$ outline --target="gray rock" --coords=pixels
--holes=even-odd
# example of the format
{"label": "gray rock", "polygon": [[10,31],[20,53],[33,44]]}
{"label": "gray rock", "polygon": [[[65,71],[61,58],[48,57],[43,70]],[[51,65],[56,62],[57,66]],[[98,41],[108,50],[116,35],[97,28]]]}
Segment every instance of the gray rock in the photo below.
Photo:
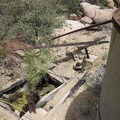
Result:
{"label": "gray rock", "polygon": [[87,73],[85,80],[86,78],[86,85],[87,83],[90,87],[94,87],[98,84],[99,85],[102,83],[105,71],[106,66],[103,64],[102,64],[99,69],[92,73],[93,72],[88,72],[88,75]]}
{"label": "gray rock", "polygon": [[94,72],[88,72],[84,78],[86,82],[85,82],[88,87],[95,88],[93,89],[96,94],[99,95],[100,93],[102,84],[104,77],[106,65],[104,64],[102,64],[99,69],[98,69]]}

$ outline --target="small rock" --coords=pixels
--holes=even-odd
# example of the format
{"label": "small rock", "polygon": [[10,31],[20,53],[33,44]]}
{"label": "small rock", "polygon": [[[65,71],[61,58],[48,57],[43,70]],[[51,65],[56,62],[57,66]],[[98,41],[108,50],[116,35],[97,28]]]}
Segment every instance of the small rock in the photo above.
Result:
{"label": "small rock", "polygon": [[26,56],[25,55],[25,53],[21,50],[17,50],[16,53],[17,54],[22,57]]}
{"label": "small rock", "polygon": [[9,97],[9,95],[5,94],[4,93],[2,97],[6,99],[10,98]]}
{"label": "small rock", "polygon": [[11,79],[11,77],[9,76],[5,76],[6,81],[10,81]]}
{"label": "small rock", "polygon": [[75,14],[70,14],[69,17],[70,20],[78,20],[80,18]]}
{"label": "small rock", "polygon": [[85,23],[91,24],[93,22],[91,18],[90,20],[90,18],[85,16],[86,17],[81,18],[80,21],[80,22]]}
{"label": "small rock", "polygon": [[71,46],[73,47],[68,47],[66,50],[66,54],[69,54],[70,52],[70,54],[79,48],[75,46]]}
{"label": "small rock", "polygon": [[73,69],[76,71],[81,71],[81,73],[84,69],[81,62],[77,62],[76,65],[73,66]]}
{"label": "small rock", "polygon": [[34,49],[33,52],[38,53],[40,52],[40,49]]}
{"label": "small rock", "polygon": [[50,70],[56,67],[58,65],[54,63],[51,63],[49,68]]}
{"label": "small rock", "polygon": [[28,88],[27,84],[25,84],[21,89],[19,92],[25,92],[23,93],[27,92]]}
{"label": "small rock", "polygon": [[42,43],[42,46],[48,45],[46,43]]}
{"label": "small rock", "polygon": [[15,112],[19,117],[19,113],[20,114],[18,110],[15,110]]}
{"label": "small rock", "polygon": [[5,71],[3,67],[0,67],[0,74],[4,74]]}
{"label": "small rock", "polygon": [[59,52],[58,53],[58,57],[62,57],[63,53]]}

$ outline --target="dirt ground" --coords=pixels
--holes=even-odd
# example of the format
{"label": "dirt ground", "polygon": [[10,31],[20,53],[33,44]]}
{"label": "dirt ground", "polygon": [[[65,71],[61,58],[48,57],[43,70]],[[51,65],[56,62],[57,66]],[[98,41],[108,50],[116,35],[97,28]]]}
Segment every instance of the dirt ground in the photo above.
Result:
{"label": "dirt ground", "polygon": [[[35,116],[35,114],[33,115],[27,114],[28,117],[25,117],[24,120],[70,120],[95,120],[96,111],[97,107],[97,104],[99,100],[99,96],[95,95],[92,90],[92,89],[84,85],[78,89],[78,91],[71,97],[67,99],[59,105],[59,107],[52,113],[49,112],[54,109],[54,108],[64,96],[80,79],[84,74],[87,71],[94,70],[100,65],[103,63],[105,63],[107,58],[106,51],[107,53],[109,49],[109,45],[108,43],[106,44],[95,45],[88,48],[88,51],[90,55],[93,55],[97,57],[97,59],[91,64],[86,66],[86,70],[83,73],[79,74],[78,73],[78,72],[73,70],[73,65],[80,60],[79,57],[80,56],[76,56],[75,60],[71,59],[62,62],[57,65],[53,70],[54,72],[56,71],[58,75],[66,77],[70,76],[69,77],[71,78],[75,76],[77,76],[72,80],[64,87],[60,90],[59,91],[54,98],[49,101],[44,108],[46,114],[41,114],[39,110]],[[79,32],[68,36],[66,37],[61,38],[59,42],[57,40],[56,43],[64,43],[77,42],[92,41],[99,37],[104,36],[106,36],[105,40],[111,41],[110,40],[111,31],[107,31],[105,34],[102,30],[101,32],[95,31],[97,32],[83,33],[79,33]],[[62,59],[66,57],[66,51],[75,51],[78,47],[64,47],[60,48],[56,48],[52,49],[52,51],[58,60]],[[0,120],[7,120],[8,118],[8,111],[11,112],[10,110],[6,111],[5,107],[1,107],[4,104],[0,103],[0,116]],[[18,120],[18,117],[17,117],[11,116],[13,117],[9,117],[9,120]],[[22,43],[20,45],[24,47],[24,44],[23,46]]]}

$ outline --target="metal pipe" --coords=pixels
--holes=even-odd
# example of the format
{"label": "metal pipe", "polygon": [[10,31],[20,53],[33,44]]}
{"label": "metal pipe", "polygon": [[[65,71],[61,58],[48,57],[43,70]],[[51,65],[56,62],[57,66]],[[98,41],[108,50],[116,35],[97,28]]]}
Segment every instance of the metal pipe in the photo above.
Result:
{"label": "metal pipe", "polygon": [[94,27],[96,27],[102,25],[107,24],[112,22],[112,19],[110,20],[103,22],[92,25],[82,28],[76,30],[63,34],[56,37],[54,37],[50,40],[54,40],[61,37],[74,33],[80,31],[84,30],[88,30]]}

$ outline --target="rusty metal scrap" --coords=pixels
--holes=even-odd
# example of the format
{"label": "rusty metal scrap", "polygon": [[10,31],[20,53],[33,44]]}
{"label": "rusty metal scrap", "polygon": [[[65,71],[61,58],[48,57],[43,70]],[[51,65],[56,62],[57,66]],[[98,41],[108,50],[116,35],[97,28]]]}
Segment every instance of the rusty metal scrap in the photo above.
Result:
{"label": "rusty metal scrap", "polygon": [[[92,45],[100,44],[105,43],[109,43],[109,41],[101,41],[101,40],[106,38],[106,36],[101,36],[103,37],[97,38],[93,41],[85,42],[77,42],[73,43],[61,44],[45,45],[44,46],[40,45],[42,46],[37,46],[24,49],[16,49],[19,50],[26,50],[39,49],[51,48],[62,47],[72,46],[76,46],[85,45],[82,47],[86,48],[84,47],[88,47]],[[14,51],[16,51],[15,49]]]}
{"label": "rusty metal scrap", "polygon": [[95,24],[85,27],[72,31],[58,36],[51,39],[51,40],[55,40],[56,39],[70,34],[84,30],[88,30],[95,27],[102,25],[107,24],[112,22],[112,19],[104,22],[103,22]]}

